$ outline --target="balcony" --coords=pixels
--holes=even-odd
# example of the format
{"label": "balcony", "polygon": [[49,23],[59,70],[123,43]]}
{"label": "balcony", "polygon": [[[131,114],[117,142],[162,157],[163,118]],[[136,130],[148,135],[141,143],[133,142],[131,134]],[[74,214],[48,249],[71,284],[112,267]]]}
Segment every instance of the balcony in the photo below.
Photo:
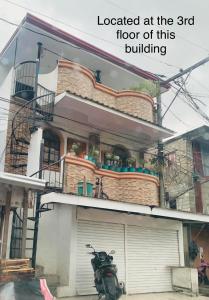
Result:
{"label": "balcony", "polygon": [[154,109],[154,102],[151,96],[145,93],[128,90],[117,91],[110,88],[100,83],[96,82],[94,74],[90,70],[85,67],[75,63],[68,61],[64,60],[60,60],[58,64],[58,77],[57,94],[59,95],[65,92],[68,92],[82,97],[90,99],[93,101],[122,112],[130,115],[136,117],[146,120],[152,123],[154,122],[154,117],[153,113]]}
{"label": "balcony", "polygon": [[[92,198],[97,198],[107,200],[111,200],[130,203],[153,206],[159,206],[159,197],[158,192],[159,180],[157,174],[144,168],[135,168],[130,171],[130,168],[118,168],[115,170],[106,169],[104,165],[100,168],[93,162],[87,159],[81,158],[68,153],[62,160],[62,163],[57,163],[57,169],[53,167],[45,168],[42,172],[42,176],[48,183],[49,190],[73,195],[86,196]],[[98,179],[100,183],[102,178],[102,187],[99,184],[98,188],[102,188],[104,193],[97,193],[96,183]]]}

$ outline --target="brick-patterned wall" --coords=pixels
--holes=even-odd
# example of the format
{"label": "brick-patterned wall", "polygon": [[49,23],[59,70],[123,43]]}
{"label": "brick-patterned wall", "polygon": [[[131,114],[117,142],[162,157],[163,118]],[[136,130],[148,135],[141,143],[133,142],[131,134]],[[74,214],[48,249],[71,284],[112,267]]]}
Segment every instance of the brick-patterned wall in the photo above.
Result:
{"label": "brick-patterned wall", "polygon": [[107,170],[97,169],[93,163],[77,157],[67,155],[65,162],[64,189],[64,193],[72,193],[77,194],[78,182],[83,180],[85,175],[86,181],[95,185],[96,177],[103,176],[103,190],[108,196],[110,200],[140,204],[145,205],[152,205],[159,206],[158,185],[158,178],[154,176],[140,173],[119,173]]}
{"label": "brick-patterned wall", "polygon": [[63,60],[59,62],[58,69],[58,75],[57,94],[64,93],[62,92],[68,91],[76,94],[99,102],[113,108],[117,109],[121,111],[143,119],[148,121],[153,122],[153,109],[154,103],[152,98],[146,94],[138,92],[132,91],[116,91],[108,87],[101,84],[96,83],[93,75],[90,70],[84,67],[74,63],[67,61]]}

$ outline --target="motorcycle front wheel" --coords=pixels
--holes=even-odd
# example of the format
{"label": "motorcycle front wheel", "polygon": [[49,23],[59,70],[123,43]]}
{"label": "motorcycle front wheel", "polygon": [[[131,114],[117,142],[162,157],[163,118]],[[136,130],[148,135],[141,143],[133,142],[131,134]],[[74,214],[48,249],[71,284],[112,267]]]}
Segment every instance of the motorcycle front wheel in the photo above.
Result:
{"label": "motorcycle front wheel", "polygon": [[119,297],[117,289],[117,280],[114,275],[112,276],[107,276],[102,279],[103,287],[105,296],[105,300],[117,300]]}

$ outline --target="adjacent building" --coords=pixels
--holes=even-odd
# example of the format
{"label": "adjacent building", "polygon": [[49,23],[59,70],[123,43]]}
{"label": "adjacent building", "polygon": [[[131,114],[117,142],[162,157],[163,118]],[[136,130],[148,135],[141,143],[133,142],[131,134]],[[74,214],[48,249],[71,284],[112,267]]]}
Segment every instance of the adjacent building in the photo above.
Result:
{"label": "adjacent building", "polygon": [[[185,211],[199,215],[203,214],[208,215],[209,211],[209,147],[208,143],[209,139],[209,127],[205,125],[171,138],[165,144],[165,155],[166,159],[165,178],[166,197],[170,208],[181,211]],[[185,250],[187,263],[194,266],[198,266],[200,262],[200,258],[203,257],[205,261],[209,261],[209,245],[208,240],[209,232],[209,228],[207,223],[202,224],[197,222],[193,223],[185,224],[185,240],[188,240],[188,244]],[[197,245],[199,249],[199,253],[194,261],[189,259],[189,242],[194,241]]]}

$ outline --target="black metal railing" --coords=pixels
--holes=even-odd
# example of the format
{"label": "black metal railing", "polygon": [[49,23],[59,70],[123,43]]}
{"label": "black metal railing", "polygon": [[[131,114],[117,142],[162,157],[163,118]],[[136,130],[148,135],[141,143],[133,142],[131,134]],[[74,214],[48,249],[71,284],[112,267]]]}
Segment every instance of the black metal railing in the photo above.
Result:
{"label": "black metal railing", "polygon": [[55,191],[61,191],[63,190],[64,174],[64,159],[65,157],[63,156],[57,161],[51,164],[43,166],[44,167],[31,175],[30,176],[30,177],[34,177],[45,180],[47,184],[46,185],[46,189],[50,190],[50,191],[54,190]]}
{"label": "black metal railing", "polygon": [[12,96],[16,96],[22,98],[26,100],[30,100],[34,98],[35,94],[36,76],[36,61],[26,61],[17,65],[14,69],[14,80],[12,92]]}
{"label": "black metal railing", "polygon": [[20,105],[19,109],[14,113],[12,120],[12,125],[10,145],[10,156],[8,170],[14,173],[22,174],[26,173],[28,149],[30,142],[31,133],[36,130],[41,121],[53,121],[55,93],[49,90],[43,86],[37,83],[36,62],[32,61],[27,61],[21,63],[14,68],[14,77],[13,96],[17,96],[27,101]]}
{"label": "black metal railing", "polygon": [[40,113],[44,118],[45,121],[50,121],[53,119],[54,107],[55,93],[51,91],[43,86],[39,84],[38,83],[37,89],[36,108],[36,112]]}

